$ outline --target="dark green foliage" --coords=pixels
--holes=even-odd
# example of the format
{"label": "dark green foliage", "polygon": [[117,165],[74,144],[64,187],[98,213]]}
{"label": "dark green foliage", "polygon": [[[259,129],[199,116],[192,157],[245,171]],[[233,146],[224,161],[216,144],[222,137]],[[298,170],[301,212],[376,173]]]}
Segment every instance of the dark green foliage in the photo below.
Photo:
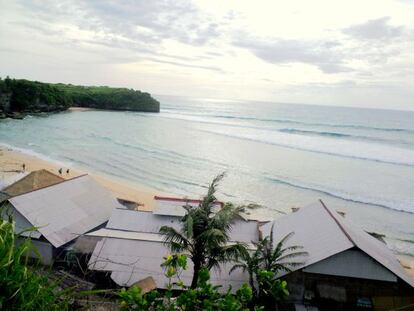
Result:
{"label": "dark green foliage", "polygon": [[46,276],[42,276],[33,270],[33,268],[28,266],[25,254],[31,251],[35,251],[30,239],[26,239],[16,247],[16,242],[15,225],[13,221],[6,221],[0,218],[0,310],[23,310],[27,311],[32,310],[40,311],[47,310],[67,310],[68,306],[64,291],[59,290],[58,286],[49,280]]}
{"label": "dark green foliage", "polygon": [[0,110],[4,110],[6,112],[47,112],[62,111],[68,109],[72,103],[69,97],[59,89],[51,84],[25,80],[19,80],[6,78],[5,80],[0,80],[0,98],[3,98],[3,104],[0,103]]}
{"label": "dark green foliage", "polygon": [[285,242],[293,235],[293,231],[284,237],[275,245],[273,238],[273,225],[270,233],[271,234],[253,245],[257,248],[253,251],[246,250],[239,259],[237,263],[232,268],[230,273],[237,269],[241,269],[248,272],[249,276],[249,282],[254,295],[253,302],[264,306],[266,310],[275,310],[277,302],[282,300],[288,296],[287,283],[277,278],[278,272],[283,271],[290,272],[292,268],[299,266],[304,263],[295,259],[308,255],[301,246],[292,246],[284,247]]}
{"label": "dark green foliage", "polygon": [[230,293],[230,289],[226,294],[221,294],[217,291],[221,286],[213,286],[210,282],[210,277],[209,270],[205,268],[200,270],[198,284],[195,289],[188,289],[178,296],[175,303],[179,310],[219,310],[234,311],[249,310],[248,306],[253,297],[251,288],[247,285],[243,285],[234,295]]}
{"label": "dark green foliage", "polygon": [[288,297],[289,293],[287,289],[287,282],[276,278],[276,274],[274,272],[265,270],[258,270],[256,276],[259,290],[256,297],[255,302],[259,304],[264,306],[264,310],[276,310],[277,302],[282,300]]}
{"label": "dark green foliage", "polygon": [[126,290],[126,289],[122,288],[118,294],[120,302],[120,311],[137,310],[148,310],[151,308],[155,310],[164,310],[161,308],[163,304],[159,294],[157,291],[152,291],[144,295],[140,287],[136,286],[133,286]]}
{"label": "dark green foliage", "polygon": [[204,267],[209,270],[214,267],[233,259],[237,259],[244,251],[244,245],[239,243],[229,245],[229,233],[232,225],[243,209],[240,207],[236,207],[229,203],[225,204],[219,211],[214,211],[214,207],[217,202],[215,195],[218,184],[225,174],[221,174],[215,178],[208,188],[208,192],[201,202],[198,207],[185,206],[186,213],[181,222],[181,229],[177,230],[168,226],[164,226],[160,229],[160,233],[164,235],[165,242],[170,248],[172,252],[186,252],[194,265],[194,272],[191,287],[196,288],[199,271]]}
{"label": "dark green foliage", "polygon": [[74,106],[81,107],[115,110],[127,110],[136,111],[159,112],[160,107],[159,102],[152,98],[150,94],[136,90],[124,88],[112,88],[105,86],[98,87],[94,86],[81,86],[61,84],[56,84],[56,87],[68,94]]}
{"label": "dark green foliage", "polygon": [[0,79],[0,111],[8,112],[24,112],[28,113],[37,112],[52,112],[63,111],[72,106],[116,110],[125,110],[155,112],[159,112],[160,104],[148,93],[133,90],[124,88],[112,88],[104,86],[100,87],[90,87],[61,84],[53,84],[21,79],[11,79],[7,77],[5,80]]}
{"label": "dark green foliage", "polygon": [[284,245],[288,239],[292,237],[294,233],[292,232],[283,237],[279,242],[275,245],[273,238],[273,233],[274,229],[272,225],[270,235],[259,241],[259,243],[256,243],[257,250],[256,250],[259,260],[259,267],[262,269],[273,272],[276,274],[280,271],[291,272],[291,268],[297,267],[303,264],[302,260],[297,261],[296,258],[302,258],[308,254],[307,252],[303,251],[303,247],[296,245],[292,246],[284,247]]}
{"label": "dark green foliage", "polygon": [[[201,268],[196,288],[187,288],[181,283],[180,287],[183,291],[176,297],[172,297],[172,288],[168,286],[167,291],[162,295],[157,291],[152,291],[144,295],[139,287],[134,286],[127,290],[122,289],[119,295],[122,311],[133,310],[144,310],[199,311],[203,310],[218,311],[247,311],[252,300],[253,296],[251,288],[246,284],[241,287],[235,294],[231,294],[229,290],[226,294],[221,294],[217,291],[221,286],[213,286],[210,282],[210,276],[208,268]],[[166,276],[170,279],[169,284],[173,284],[171,280],[174,276],[179,278],[179,271],[183,269],[186,265],[185,255],[179,255],[176,257],[167,255],[166,260],[162,266],[166,268]],[[263,309],[257,306],[253,309],[258,311]]]}

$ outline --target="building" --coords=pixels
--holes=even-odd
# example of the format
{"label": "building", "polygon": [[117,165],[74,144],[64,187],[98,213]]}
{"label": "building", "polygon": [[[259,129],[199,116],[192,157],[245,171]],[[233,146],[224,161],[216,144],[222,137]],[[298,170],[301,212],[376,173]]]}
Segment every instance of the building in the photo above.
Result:
{"label": "building", "polygon": [[42,261],[46,264],[52,263],[57,253],[71,244],[80,236],[105,224],[108,220],[113,209],[122,207],[109,191],[100,185],[86,174],[76,177],[8,198],[2,206],[2,217],[13,216],[16,223],[16,231],[20,232],[33,227],[37,229],[30,231],[22,232],[21,236],[30,236],[42,256]]}
{"label": "building", "polygon": [[[105,228],[87,234],[86,236],[95,238],[99,240],[89,262],[89,268],[93,270],[110,272],[112,280],[120,286],[130,286],[151,277],[158,288],[165,288],[169,280],[165,277],[163,269],[160,265],[164,262],[164,257],[170,253],[169,249],[163,242],[163,236],[158,233],[161,226],[167,225],[179,229],[181,217],[185,214],[184,205],[193,206],[197,205],[201,202],[196,200],[156,197],[157,205],[153,212],[130,210],[123,208],[118,208],[114,210]],[[230,274],[229,272],[233,264],[229,263],[221,266],[219,270],[213,270],[211,276],[212,283],[216,285],[222,285],[222,291],[226,290],[231,286],[235,289],[239,288],[248,278],[247,274],[239,269]],[[230,233],[231,242],[243,242],[248,244],[258,240],[258,222],[246,220],[240,218],[234,224]],[[191,261],[189,261],[188,269],[182,273],[181,278],[187,286],[191,284],[193,268]],[[223,204],[217,203],[218,208]]]}
{"label": "building", "polygon": [[[349,222],[341,215],[328,207],[321,201],[264,225],[260,229],[264,236],[269,235],[273,226],[273,237],[276,242],[292,231],[295,234],[286,242],[285,246],[301,245],[309,255],[304,258],[303,264],[290,273],[281,276],[287,280],[290,293],[289,302],[297,307],[296,310],[308,310],[312,305],[320,310],[394,310],[414,304],[414,281],[406,272],[395,256],[384,243]],[[402,310],[413,310],[406,307]]]}
{"label": "building", "polygon": [[32,191],[62,182],[65,179],[44,169],[34,171],[28,174],[0,191],[0,202],[1,202],[8,198]]}

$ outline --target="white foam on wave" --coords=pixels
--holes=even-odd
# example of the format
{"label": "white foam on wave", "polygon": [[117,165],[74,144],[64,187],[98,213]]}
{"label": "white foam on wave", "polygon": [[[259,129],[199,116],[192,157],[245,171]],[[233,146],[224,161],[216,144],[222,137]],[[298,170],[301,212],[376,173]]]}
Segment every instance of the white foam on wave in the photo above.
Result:
{"label": "white foam on wave", "polygon": [[219,130],[202,130],[212,134],[228,136],[235,138],[248,140],[306,151],[314,152],[343,157],[401,165],[405,165],[414,166],[414,150],[374,143],[356,141],[340,140],[334,138],[324,137],[314,137],[288,133],[284,133],[266,130],[254,129],[240,130],[242,129],[234,130],[230,128],[222,128]]}
{"label": "white foam on wave", "polygon": [[339,199],[351,202],[365,204],[370,205],[374,205],[393,210],[414,213],[414,205],[411,200],[407,200],[397,201],[380,195],[371,195],[368,193],[361,193],[351,192],[343,190],[330,187],[326,185],[311,184],[307,184],[287,177],[275,176],[264,174],[265,178],[273,182],[282,184],[301,189],[315,192],[329,196]]}

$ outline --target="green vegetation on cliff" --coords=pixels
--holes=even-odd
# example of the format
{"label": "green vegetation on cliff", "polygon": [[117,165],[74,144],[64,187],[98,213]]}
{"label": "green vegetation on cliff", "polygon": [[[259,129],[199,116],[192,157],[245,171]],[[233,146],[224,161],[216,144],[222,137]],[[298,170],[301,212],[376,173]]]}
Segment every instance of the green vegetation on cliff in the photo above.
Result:
{"label": "green vegetation on cliff", "polygon": [[125,110],[151,112],[159,112],[160,106],[159,102],[153,98],[149,93],[123,88],[112,88],[104,86],[100,87],[91,87],[60,84],[53,84],[21,79],[11,79],[7,77],[3,81],[0,77],[0,115],[8,115],[18,113],[54,112],[63,111],[72,106],[116,110]]}
{"label": "green vegetation on cliff", "polygon": [[113,88],[105,86],[95,87],[97,86],[78,86],[69,84],[55,84],[55,86],[69,95],[73,103],[73,106],[115,110],[125,110],[151,112],[159,112],[160,106],[158,101],[151,97],[150,93],[143,92],[136,90],[124,88]]}
{"label": "green vegetation on cliff", "polygon": [[0,80],[0,110],[5,113],[14,112],[49,112],[62,111],[67,109],[71,106],[72,102],[69,96],[56,87],[50,84],[20,79],[19,80],[7,78],[4,80]]}

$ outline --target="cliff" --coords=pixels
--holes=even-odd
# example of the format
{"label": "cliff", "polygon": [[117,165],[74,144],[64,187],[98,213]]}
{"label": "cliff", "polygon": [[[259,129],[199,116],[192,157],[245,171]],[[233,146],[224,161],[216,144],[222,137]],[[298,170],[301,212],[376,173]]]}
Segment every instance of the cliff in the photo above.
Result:
{"label": "cliff", "polygon": [[0,78],[0,117],[19,117],[23,114],[46,112],[57,112],[67,110],[70,106],[117,110],[125,110],[149,112],[159,112],[161,104],[147,93],[131,89],[122,88],[78,86],[73,85],[44,83],[40,82],[21,79],[13,79],[7,78],[3,80]]}

